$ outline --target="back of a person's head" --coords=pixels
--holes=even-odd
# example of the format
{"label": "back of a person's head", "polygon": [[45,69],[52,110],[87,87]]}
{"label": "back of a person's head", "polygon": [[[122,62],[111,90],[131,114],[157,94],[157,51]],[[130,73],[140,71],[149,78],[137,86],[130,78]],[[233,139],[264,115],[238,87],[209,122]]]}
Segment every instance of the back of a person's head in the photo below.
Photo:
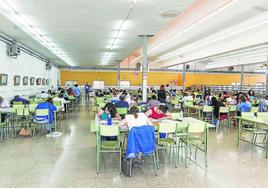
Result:
{"label": "back of a person's head", "polygon": [[58,95],[59,98],[63,98],[63,94],[61,93],[59,94]]}
{"label": "back of a person's head", "polygon": [[42,94],[46,92],[44,91],[41,92]]}
{"label": "back of a person's head", "polygon": [[2,99],[4,98],[0,96],[0,103],[3,102],[4,99]]}
{"label": "back of a person's head", "polygon": [[156,95],[153,95],[151,96],[152,100],[156,100],[157,99]]}
{"label": "back of a person's head", "polygon": [[52,98],[48,97],[50,98],[47,98],[46,102],[54,104],[53,103],[53,102]]}
{"label": "back of a person's head", "polygon": [[15,95],[14,98],[19,98],[20,96],[19,95]]}
{"label": "back of a person's head", "polygon": [[130,114],[133,114],[136,120],[138,117],[139,110],[137,106],[132,106],[130,109]]}
{"label": "back of a person's head", "polygon": [[165,90],[165,86],[163,85],[161,85],[160,88],[160,90]]}
{"label": "back of a person's head", "polygon": [[217,100],[216,97],[213,96],[211,99],[211,101],[212,105],[216,105],[217,104]]}
{"label": "back of a person's head", "polygon": [[159,108],[163,113],[167,113],[168,109],[166,105],[160,105]]}
{"label": "back of a person's head", "polygon": [[125,99],[125,95],[120,95],[119,99],[121,100],[119,101],[124,101]]}
{"label": "back of a person's head", "polygon": [[240,99],[242,102],[246,102],[246,98],[243,94],[242,96],[241,94]]}
{"label": "back of a person's head", "polygon": [[267,96],[266,94],[265,99],[268,100],[268,95]]}

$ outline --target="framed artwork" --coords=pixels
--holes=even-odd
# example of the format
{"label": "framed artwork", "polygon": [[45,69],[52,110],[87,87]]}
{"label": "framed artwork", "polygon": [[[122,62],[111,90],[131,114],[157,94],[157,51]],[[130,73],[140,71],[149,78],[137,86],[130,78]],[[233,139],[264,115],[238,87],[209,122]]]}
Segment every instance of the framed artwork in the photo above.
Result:
{"label": "framed artwork", "polygon": [[8,79],[8,75],[6,74],[0,74],[0,86],[3,85],[1,86],[6,85],[7,85]]}
{"label": "framed artwork", "polygon": [[29,77],[25,76],[23,78],[23,85],[28,85],[28,78]]}
{"label": "framed artwork", "polygon": [[46,85],[49,85],[49,79],[46,79]]}
{"label": "framed artwork", "polygon": [[30,79],[30,85],[34,85],[35,81],[35,79],[36,78],[32,77]]}
{"label": "framed artwork", "polygon": [[37,78],[36,81],[36,85],[41,85],[41,78]]}
{"label": "framed artwork", "polygon": [[46,79],[44,77],[42,80],[42,85],[45,85],[46,83]]}
{"label": "framed artwork", "polygon": [[19,86],[20,84],[20,76],[16,75],[14,77],[14,86]]}

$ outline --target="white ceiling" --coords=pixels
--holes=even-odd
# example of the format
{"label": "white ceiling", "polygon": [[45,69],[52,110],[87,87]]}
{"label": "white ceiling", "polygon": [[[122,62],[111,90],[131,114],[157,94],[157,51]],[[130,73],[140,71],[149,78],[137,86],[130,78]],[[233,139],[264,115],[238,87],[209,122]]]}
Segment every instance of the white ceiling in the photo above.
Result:
{"label": "white ceiling", "polygon": [[[70,58],[74,62],[76,66],[95,66],[100,65],[104,55],[110,47],[114,36],[119,27],[120,21],[124,18],[131,3],[131,0],[7,0],[15,9],[19,14],[30,20],[32,25],[40,31],[42,35],[46,37],[52,41],[54,45]],[[131,12],[124,28],[121,33],[116,45],[112,53],[112,57],[108,63],[114,65],[116,60],[124,58],[142,44],[137,35],[144,34],[155,34],[172,19],[161,16],[164,12],[171,11],[184,11],[194,0],[137,0]],[[0,31],[16,39],[35,50],[51,58],[56,59],[55,55],[41,45],[19,28],[15,27],[13,23],[2,15],[0,15]],[[62,62],[58,61],[57,62],[62,64]]]}

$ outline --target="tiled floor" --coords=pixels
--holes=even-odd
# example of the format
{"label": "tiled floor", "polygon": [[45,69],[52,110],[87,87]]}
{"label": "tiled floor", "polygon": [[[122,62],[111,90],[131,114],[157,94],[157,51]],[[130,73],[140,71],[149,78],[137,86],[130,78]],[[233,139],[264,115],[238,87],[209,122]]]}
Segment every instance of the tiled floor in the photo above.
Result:
{"label": "tiled floor", "polygon": [[[59,138],[47,138],[43,135],[36,135],[35,139],[27,138],[23,138],[9,139],[0,144],[0,187],[65,187],[139,187],[220,187],[224,187],[228,188],[233,187],[249,188],[256,187],[268,187],[268,161],[264,156],[264,152],[261,148],[256,151],[252,151],[250,145],[242,143],[240,147],[236,147],[236,130],[232,129],[229,133],[225,130],[218,133],[211,131],[209,137],[209,165],[207,169],[202,168],[192,165],[188,169],[184,168],[182,163],[176,170],[172,163],[168,163],[162,164],[157,177],[154,174],[154,167],[146,162],[142,168],[134,169],[132,178],[128,178],[118,173],[116,155],[108,155],[104,157],[105,162],[101,169],[101,173],[97,175],[95,169],[96,158],[95,151],[95,135],[89,132],[89,128],[90,116],[88,107],[82,106],[79,113],[70,114],[69,118],[62,122],[61,129],[63,136]],[[199,164],[203,165],[201,158]]]}

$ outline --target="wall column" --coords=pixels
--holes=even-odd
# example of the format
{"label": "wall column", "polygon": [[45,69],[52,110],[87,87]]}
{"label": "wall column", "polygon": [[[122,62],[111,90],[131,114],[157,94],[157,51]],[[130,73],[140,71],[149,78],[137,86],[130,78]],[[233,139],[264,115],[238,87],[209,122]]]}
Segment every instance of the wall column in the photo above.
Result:
{"label": "wall column", "polygon": [[143,56],[142,65],[142,101],[146,103],[147,103],[147,87],[148,83],[147,85],[148,77],[148,57],[147,50],[148,42],[148,38],[152,36],[153,35],[140,35],[141,38],[142,36],[143,41],[142,58]]}
{"label": "wall column", "polygon": [[240,80],[240,89],[242,92],[242,90],[244,86],[244,65],[241,65],[241,73],[240,77],[241,75]]}
{"label": "wall column", "polygon": [[117,88],[120,89],[120,62],[118,62],[117,65]]}
{"label": "wall column", "polygon": [[183,90],[186,89],[186,65],[184,62],[183,66],[182,75],[182,86]]}

